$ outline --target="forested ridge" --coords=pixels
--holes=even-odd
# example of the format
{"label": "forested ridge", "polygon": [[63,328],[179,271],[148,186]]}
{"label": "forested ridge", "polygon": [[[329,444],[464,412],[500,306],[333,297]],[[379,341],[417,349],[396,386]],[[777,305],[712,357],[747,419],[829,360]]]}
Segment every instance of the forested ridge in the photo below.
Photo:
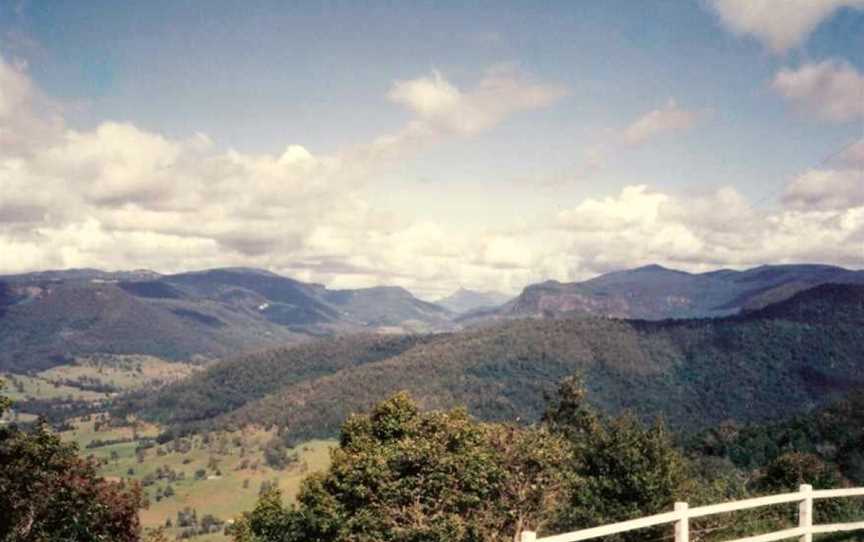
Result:
{"label": "forested ridge", "polygon": [[336,350],[325,341],[223,362],[198,376],[153,395],[130,398],[119,410],[170,423],[176,429],[249,424],[276,425],[287,442],[335,434],[347,413],[359,411],[398,390],[408,390],[423,408],[447,408],[461,404],[480,419],[536,421],[561,379],[577,371],[584,374],[592,403],[611,414],[631,409],[644,419],[662,415],[675,430],[694,431],[715,426],[725,421],[762,422],[810,410],[861,383],[864,364],[864,286],[822,285],[760,310],[728,318],[652,322],[591,318],[512,321],[480,329],[418,338],[385,338],[370,356],[370,337],[343,337]]}

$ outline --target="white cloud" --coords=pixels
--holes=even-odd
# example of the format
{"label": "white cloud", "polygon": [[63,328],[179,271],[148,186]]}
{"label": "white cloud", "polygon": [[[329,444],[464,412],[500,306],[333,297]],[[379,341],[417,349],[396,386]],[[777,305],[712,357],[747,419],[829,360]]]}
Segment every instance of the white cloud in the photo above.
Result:
{"label": "white cloud", "polygon": [[55,136],[62,122],[55,114],[53,110],[37,91],[26,73],[27,65],[23,62],[10,62],[0,54],[0,148],[5,156],[26,153],[35,141],[44,142]]}
{"label": "white cloud", "polygon": [[390,100],[407,106],[425,118],[433,118],[437,115],[449,114],[460,107],[460,103],[463,99],[462,93],[445,79],[439,71],[435,70],[428,76],[406,81],[396,81],[387,96]]}
{"label": "white cloud", "polygon": [[784,204],[796,209],[841,210],[864,206],[864,169],[818,169],[810,170],[797,177],[787,186],[783,196]]}
{"label": "white cloud", "polygon": [[842,7],[864,8],[864,0],[710,0],[710,4],[719,16],[723,24],[735,34],[753,36],[776,53],[781,53],[803,43],[807,36],[821,23]]}
{"label": "white cloud", "polygon": [[838,122],[851,121],[864,116],[864,75],[858,71],[846,61],[827,60],[817,64],[806,64],[796,70],[784,69],[777,73],[772,84],[773,89],[785,98],[800,107],[826,120]]}
{"label": "white cloud", "polygon": [[564,87],[534,82],[524,74],[509,66],[501,66],[488,70],[475,88],[465,91],[460,90],[447,81],[440,72],[435,71],[430,75],[407,81],[397,81],[387,95],[392,101],[406,106],[419,116],[418,123],[412,127],[412,131],[453,133],[463,135],[473,135],[492,128],[514,113],[546,107],[568,94]]}
{"label": "white cloud", "polygon": [[860,235],[864,234],[864,199],[847,200],[848,207],[821,206],[819,201],[789,202],[786,207],[768,210],[756,209],[740,194],[731,187],[724,187],[705,194],[671,194],[654,191],[642,185],[624,187],[618,195],[600,199],[588,199],[571,209],[557,214],[557,225],[566,235],[565,250],[572,254],[579,254],[581,272],[592,274],[653,262],[696,271],[728,266],[743,267],[767,263],[794,262],[831,262],[843,265],[860,265]]}
{"label": "white cloud", "polygon": [[638,145],[658,137],[674,133],[687,131],[695,125],[703,114],[700,112],[681,109],[674,100],[670,100],[664,108],[650,111],[637,119],[622,131],[622,138],[625,143],[631,145]]}
{"label": "white cloud", "polygon": [[663,194],[649,192],[647,186],[642,185],[624,187],[619,196],[600,199],[588,198],[574,208],[559,212],[557,219],[560,225],[573,231],[586,232],[598,232],[620,230],[631,228],[648,228],[655,222],[660,208],[670,198]]}

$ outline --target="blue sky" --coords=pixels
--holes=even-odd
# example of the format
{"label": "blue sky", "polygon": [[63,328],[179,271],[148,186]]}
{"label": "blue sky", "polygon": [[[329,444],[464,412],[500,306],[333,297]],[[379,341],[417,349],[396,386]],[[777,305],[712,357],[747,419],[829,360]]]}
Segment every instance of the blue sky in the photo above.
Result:
{"label": "blue sky", "polygon": [[[21,135],[0,142],[0,246],[7,245],[0,272],[50,267],[148,267],[163,271],[219,265],[254,265],[342,287],[396,282],[433,298],[458,285],[516,291],[527,283],[548,278],[574,280],[616,268],[655,261],[694,270],[790,261],[821,261],[859,267],[864,217],[859,143],[864,115],[864,4],[859,0],[745,0],[554,2],[304,2],[154,1],[149,2],[10,0],[0,4],[0,54],[7,77],[0,76],[0,113],[4,96],[18,96],[15,111],[0,117],[0,130]],[[75,203],[60,211],[52,201],[61,193]],[[826,164],[821,159],[852,145]]]}

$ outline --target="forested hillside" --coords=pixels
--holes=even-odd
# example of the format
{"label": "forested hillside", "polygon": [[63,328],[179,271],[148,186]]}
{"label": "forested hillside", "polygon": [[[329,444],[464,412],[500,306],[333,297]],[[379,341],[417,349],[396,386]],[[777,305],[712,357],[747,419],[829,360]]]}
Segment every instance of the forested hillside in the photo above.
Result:
{"label": "forested hillside", "polygon": [[[763,421],[804,412],[861,383],[864,372],[864,286],[825,285],[800,293],[788,300],[748,314],[728,318],[653,322],[600,319],[523,320],[401,343],[404,347],[385,347],[379,356],[369,356],[368,338],[345,338],[339,347],[345,358],[336,357],[325,342],[310,344],[301,351],[289,348],[264,356],[265,364],[246,359],[223,362],[183,384],[174,385],[151,397],[131,400],[124,408],[152,419],[166,419],[163,403],[176,413],[171,420],[178,428],[191,421],[202,423],[202,407],[210,425],[276,424],[287,441],[335,434],[343,418],[398,390],[408,390],[425,409],[466,405],[470,412],[485,420],[535,421],[542,411],[546,396],[554,390],[562,378],[576,372],[584,373],[592,402],[609,413],[631,408],[642,417],[664,416],[675,429],[698,430],[729,420]],[[268,383],[240,406],[231,389],[249,380]],[[299,355],[311,367],[323,366],[326,370],[290,370]],[[232,378],[240,366],[248,375]],[[207,398],[207,408],[199,404],[202,396]]]}
{"label": "forested hillside", "polygon": [[334,337],[316,342],[254,353],[217,364],[206,371],[155,393],[150,390],[140,391],[120,400],[116,411],[123,414],[142,415],[162,423],[185,424],[210,420],[293,384],[312,380],[347,369],[393,357],[432,340],[432,336],[411,336],[360,334],[348,337]]}
{"label": "forested hillside", "polygon": [[75,270],[0,277],[0,370],[19,372],[36,371],[71,362],[74,357],[90,354],[146,354],[170,360],[216,359],[307,340],[315,337],[374,330],[423,332],[450,328],[448,310],[423,301],[401,288],[366,288],[354,290],[329,290],[322,285],[305,283],[262,270],[229,268],[162,276],[152,272],[125,272],[111,273],[95,270]]}

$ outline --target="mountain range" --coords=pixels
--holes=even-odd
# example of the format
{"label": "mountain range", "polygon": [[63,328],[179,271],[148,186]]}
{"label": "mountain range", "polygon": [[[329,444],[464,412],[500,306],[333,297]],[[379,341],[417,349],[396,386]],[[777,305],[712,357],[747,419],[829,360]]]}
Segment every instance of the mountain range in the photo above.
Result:
{"label": "mountain range", "polygon": [[592,317],[651,320],[720,317],[758,309],[820,284],[864,284],[864,272],[823,265],[788,265],[764,266],[744,271],[724,270],[695,274],[653,265],[606,274],[586,281],[570,283],[548,281],[526,287],[519,296],[508,301],[501,293],[460,290],[436,303],[422,301],[400,286],[333,290],[319,284],[307,283],[259,269],[229,268],[165,275],[146,270],[111,272],[89,269],[41,272],[0,277],[0,370],[33,371],[68,362],[76,356],[90,353],[147,354],[171,360],[212,360],[327,336],[364,332],[387,333],[420,333],[449,331],[493,324],[499,320]]}
{"label": "mountain range", "polygon": [[587,315],[617,318],[656,320],[675,318],[697,318],[725,316],[763,307],[771,303],[787,299],[798,292],[824,283],[853,284],[864,284],[864,272],[825,265],[781,265],[763,266],[743,271],[726,269],[696,274],[667,268],[657,265],[650,265],[634,269],[609,273],[583,282],[565,283],[549,281],[526,287],[519,296],[498,308],[478,314],[469,315],[468,320],[535,317],[557,317],[571,315]]}
{"label": "mountain range", "polygon": [[0,369],[23,371],[38,370],[66,362],[77,355],[94,353],[147,354],[171,360],[213,359],[309,339],[316,336],[371,330],[381,332],[422,332],[450,328],[451,313],[446,309],[418,299],[400,287],[383,287],[348,290],[330,290],[321,285],[305,283],[262,270],[229,268],[162,276],[148,271],[110,273],[96,270],[78,270],[37,273],[0,277]]}

